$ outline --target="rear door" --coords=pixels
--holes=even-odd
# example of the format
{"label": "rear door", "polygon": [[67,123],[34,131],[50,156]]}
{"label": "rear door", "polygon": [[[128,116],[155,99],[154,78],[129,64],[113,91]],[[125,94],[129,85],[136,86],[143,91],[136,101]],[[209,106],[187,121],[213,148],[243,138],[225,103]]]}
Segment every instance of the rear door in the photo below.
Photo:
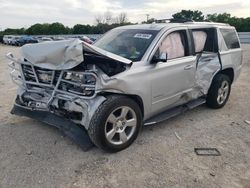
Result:
{"label": "rear door", "polygon": [[214,75],[221,69],[221,65],[219,56],[218,51],[217,32],[216,28],[200,28],[196,29],[190,29],[194,43],[194,52],[197,58],[196,70],[195,77],[195,85],[194,89],[192,93],[193,98],[196,98],[207,94],[208,91],[212,82]]}

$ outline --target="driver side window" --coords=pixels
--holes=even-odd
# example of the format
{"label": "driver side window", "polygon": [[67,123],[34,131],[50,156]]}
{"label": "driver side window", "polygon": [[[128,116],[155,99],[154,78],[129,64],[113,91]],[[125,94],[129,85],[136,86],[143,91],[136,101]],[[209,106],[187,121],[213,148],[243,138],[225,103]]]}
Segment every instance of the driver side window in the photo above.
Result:
{"label": "driver side window", "polygon": [[169,34],[163,39],[159,47],[159,55],[162,56],[163,54],[167,54],[167,60],[169,60],[179,58],[186,56],[188,56],[189,53],[188,52],[187,35],[185,30],[180,30],[182,31],[176,31]]}

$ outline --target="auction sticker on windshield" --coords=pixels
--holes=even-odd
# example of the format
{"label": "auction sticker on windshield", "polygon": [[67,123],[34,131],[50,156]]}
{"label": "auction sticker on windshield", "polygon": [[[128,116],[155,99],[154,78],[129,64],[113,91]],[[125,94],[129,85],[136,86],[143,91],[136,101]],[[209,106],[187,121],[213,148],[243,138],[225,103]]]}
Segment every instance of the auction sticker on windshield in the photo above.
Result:
{"label": "auction sticker on windshield", "polygon": [[134,38],[149,39],[152,37],[152,34],[148,34],[138,33],[134,35]]}

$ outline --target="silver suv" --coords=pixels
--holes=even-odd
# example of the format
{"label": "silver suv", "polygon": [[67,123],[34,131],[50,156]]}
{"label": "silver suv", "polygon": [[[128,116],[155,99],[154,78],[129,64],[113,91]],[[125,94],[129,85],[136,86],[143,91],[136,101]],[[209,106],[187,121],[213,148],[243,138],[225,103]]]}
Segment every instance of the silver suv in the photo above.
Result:
{"label": "silver suv", "polygon": [[[59,124],[63,126],[64,122],[70,121],[87,130],[89,136],[95,145],[106,151],[116,152],[126,148],[135,140],[142,126],[154,124],[165,120],[197,106],[206,103],[208,107],[217,109],[225,105],[230,95],[231,85],[238,77],[242,66],[242,52],[235,28],[225,24],[213,23],[191,23],[172,23],[126,26],[117,28],[110,31],[92,45],[76,40],[68,40],[38,44],[26,45],[21,48],[23,59],[17,59],[11,54],[6,55],[12,61],[9,66],[13,69],[11,73],[13,81],[19,85],[16,101],[12,113],[26,115],[34,118],[38,117],[49,124]],[[52,114],[64,119],[59,123],[59,119],[52,118]],[[34,115],[27,115],[30,111]]]}

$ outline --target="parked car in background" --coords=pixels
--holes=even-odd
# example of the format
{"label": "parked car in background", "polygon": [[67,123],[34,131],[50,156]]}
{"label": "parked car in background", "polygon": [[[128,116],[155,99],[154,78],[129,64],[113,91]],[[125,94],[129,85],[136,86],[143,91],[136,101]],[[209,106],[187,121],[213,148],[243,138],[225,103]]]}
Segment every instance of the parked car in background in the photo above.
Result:
{"label": "parked car in background", "polygon": [[8,44],[18,46],[18,43],[19,39],[23,36],[15,36],[10,39],[10,43]]}
{"label": "parked car in background", "polygon": [[41,37],[43,38],[39,38],[38,41],[39,43],[44,42],[53,41],[53,39],[49,37]]}
{"label": "parked car in background", "polygon": [[17,39],[16,40],[15,44],[18,46],[23,46],[24,44],[37,43],[38,42],[37,39],[33,38],[35,37],[29,36],[22,36]]}
{"label": "parked car in background", "polygon": [[10,35],[4,35],[3,39],[3,43],[6,44],[10,44],[10,42],[14,36]]}
{"label": "parked car in background", "polygon": [[97,39],[97,38],[90,37],[90,41],[91,39],[94,43]]}
{"label": "parked car in background", "polygon": [[53,40],[56,41],[65,40],[65,38],[63,37],[53,37]]}
{"label": "parked car in background", "polygon": [[3,37],[4,36],[0,35],[0,43],[3,43]]}
{"label": "parked car in background", "polygon": [[8,43],[9,45],[13,45],[15,38],[15,36],[12,37],[8,39]]}
{"label": "parked car in background", "polygon": [[93,42],[89,37],[85,36],[81,37],[80,36],[80,40],[81,40],[89,44],[93,44],[94,40]]}

